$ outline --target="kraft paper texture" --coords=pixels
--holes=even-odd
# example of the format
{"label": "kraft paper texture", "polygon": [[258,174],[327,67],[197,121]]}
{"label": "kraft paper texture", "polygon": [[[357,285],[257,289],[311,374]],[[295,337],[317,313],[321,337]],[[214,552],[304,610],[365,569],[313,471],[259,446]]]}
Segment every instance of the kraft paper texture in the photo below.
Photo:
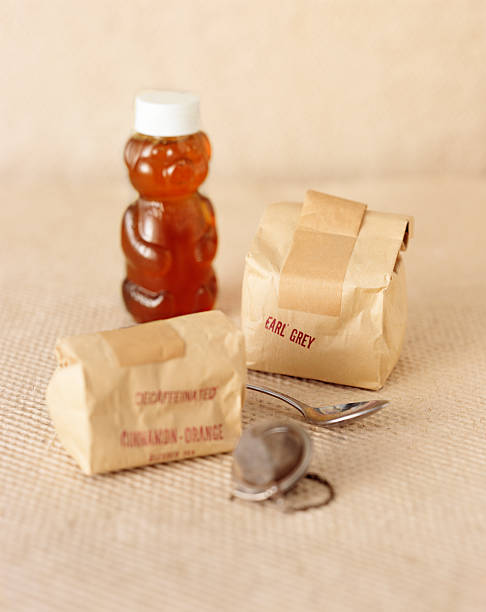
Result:
{"label": "kraft paper texture", "polygon": [[247,346],[247,366],[252,369],[315,379],[376,390],[381,388],[398,360],[404,338],[407,315],[405,272],[400,252],[406,249],[412,228],[412,218],[404,216],[367,210],[364,205],[309,191],[304,204],[284,202],[270,205],[265,212],[246,260],[242,294],[242,324]]}
{"label": "kraft paper texture", "polygon": [[341,311],[342,286],[348,265],[367,205],[342,199],[312,191],[308,191],[305,198],[290,250],[281,273],[279,291],[279,307],[281,308],[334,316],[338,316]]}
{"label": "kraft paper texture", "polygon": [[240,435],[246,373],[243,335],[222,312],[212,311],[110,331],[61,339],[55,348],[59,365],[50,382],[47,392],[48,408],[61,442],[87,475],[137,466],[229,451],[233,449]]}

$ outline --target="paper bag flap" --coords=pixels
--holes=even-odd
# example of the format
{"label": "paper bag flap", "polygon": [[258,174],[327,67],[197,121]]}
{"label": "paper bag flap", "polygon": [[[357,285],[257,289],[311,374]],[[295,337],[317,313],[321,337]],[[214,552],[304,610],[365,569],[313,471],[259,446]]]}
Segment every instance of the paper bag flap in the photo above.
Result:
{"label": "paper bag flap", "polygon": [[367,205],[308,190],[305,198],[301,213],[288,255],[282,267],[279,286],[279,307],[281,308],[339,317],[341,311],[342,289],[345,276],[366,209]]}
{"label": "paper bag flap", "polygon": [[121,329],[101,332],[88,335],[68,337],[61,339],[56,346],[56,355],[60,366],[64,366],[79,362],[89,363],[106,367],[111,363],[117,366],[128,366],[167,361],[174,358],[183,356],[185,352],[185,345],[184,341],[174,328],[167,321],[156,321]]}
{"label": "paper bag flap", "polygon": [[398,260],[400,251],[405,251],[413,231],[413,218],[396,214],[367,210],[349,262],[346,278],[346,282],[355,287],[368,288],[378,288],[387,286]]}

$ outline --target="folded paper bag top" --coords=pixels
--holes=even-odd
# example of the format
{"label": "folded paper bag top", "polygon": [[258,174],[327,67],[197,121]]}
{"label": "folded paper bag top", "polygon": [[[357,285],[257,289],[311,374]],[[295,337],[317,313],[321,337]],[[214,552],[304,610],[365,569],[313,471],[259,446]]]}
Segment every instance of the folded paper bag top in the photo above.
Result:
{"label": "folded paper bag top", "polygon": [[48,385],[47,400],[49,410],[61,442],[87,475],[131,467],[229,451],[237,444],[241,431],[241,414],[246,376],[244,345],[242,332],[220,311],[212,311],[143,324],[122,329],[64,338],[57,342],[56,351],[59,366]]}
{"label": "folded paper bag top", "polygon": [[279,203],[271,205],[266,209],[246,261],[242,297],[242,324],[246,342],[248,368],[373,389],[380,389],[398,360],[404,337],[406,321],[406,293],[404,268],[400,252],[406,249],[414,221],[407,216],[371,211],[363,204],[308,190],[303,204],[293,203]]}

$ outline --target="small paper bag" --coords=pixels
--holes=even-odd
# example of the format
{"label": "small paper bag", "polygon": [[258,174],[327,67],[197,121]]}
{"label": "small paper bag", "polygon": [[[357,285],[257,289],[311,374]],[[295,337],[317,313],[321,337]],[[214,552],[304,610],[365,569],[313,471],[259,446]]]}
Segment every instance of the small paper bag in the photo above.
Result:
{"label": "small paper bag", "polygon": [[373,389],[381,388],[398,360],[405,334],[407,307],[404,265],[400,253],[406,249],[412,232],[412,218],[405,216],[368,210],[366,205],[309,190],[303,204],[285,202],[270,205],[265,212],[246,260],[242,294],[242,324],[246,342],[248,368]]}
{"label": "small paper bag", "polygon": [[56,352],[59,365],[48,386],[47,399],[49,410],[61,442],[87,475],[137,466],[229,451],[237,444],[241,431],[241,414],[246,378],[243,334],[222,312],[212,311],[143,324],[118,330],[63,338],[57,343]]}

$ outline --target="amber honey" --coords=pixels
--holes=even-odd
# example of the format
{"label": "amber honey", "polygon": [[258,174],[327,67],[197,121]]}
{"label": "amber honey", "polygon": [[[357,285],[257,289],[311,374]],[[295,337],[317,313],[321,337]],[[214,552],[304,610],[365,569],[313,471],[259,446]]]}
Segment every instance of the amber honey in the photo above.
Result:
{"label": "amber honey", "polygon": [[128,310],[139,323],[207,310],[213,307],[217,292],[217,282],[212,266],[217,247],[217,236],[214,211],[210,200],[197,191],[207,176],[211,150],[209,140],[202,131],[196,133],[174,137],[156,137],[137,133],[127,141],[124,157],[132,184],[139,194],[139,198],[126,209],[122,223],[121,241],[126,260],[126,277],[122,286],[123,299]]}

